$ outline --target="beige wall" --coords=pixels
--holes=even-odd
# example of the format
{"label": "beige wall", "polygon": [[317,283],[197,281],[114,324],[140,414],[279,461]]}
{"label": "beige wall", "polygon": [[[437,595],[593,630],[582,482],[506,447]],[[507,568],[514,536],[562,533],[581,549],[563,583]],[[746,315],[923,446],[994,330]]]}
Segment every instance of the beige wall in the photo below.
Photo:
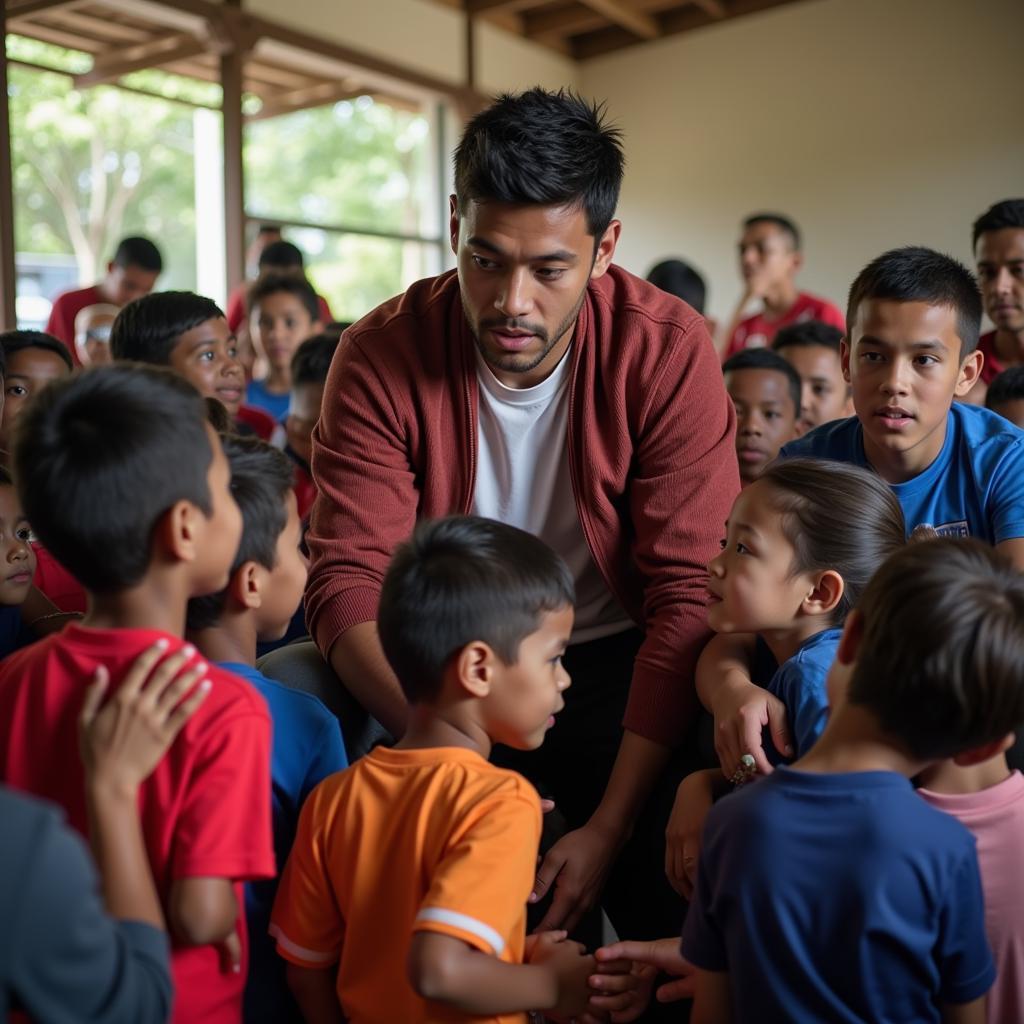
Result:
{"label": "beige wall", "polygon": [[841,301],[854,275],[865,262],[888,247],[919,242],[970,260],[969,223],[995,199],[1024,195],[1024,125],[1019,101],[1024,83],[1024,4],[1019,0],[810,0],[584,63],[580,83],[585,93],[605,99],[626,134],[628,165],[620,209],[624,227],[618,261],[639,274],[658,258],[677,254],[692,260],[710,281],[710,312],[725,318],[740,294],[734,255],[739,219],[761,208],[787,211],[805,231],[806,266],[799,280],[805,288]]}

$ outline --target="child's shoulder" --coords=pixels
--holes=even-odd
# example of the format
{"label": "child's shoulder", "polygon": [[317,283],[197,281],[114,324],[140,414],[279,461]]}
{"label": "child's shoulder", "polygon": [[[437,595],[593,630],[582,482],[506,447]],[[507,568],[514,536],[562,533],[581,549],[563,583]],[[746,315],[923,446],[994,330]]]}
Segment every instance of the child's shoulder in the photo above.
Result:
{"label": "child's shoulder", "polygon": [[993,447],[1002,451],[1015,449],[1024,453],[1024,432],[1002,416],[986,408],[961,402],[954,402],[952,409],[953,418],[958,428],[960,443],[971,449]]}
{"label": "child's shoulder", "polygon": [[862,433],[862,427],[856,415],[820,425],[803,436],[784,445],[780,452],[780,458],[819,458],[847,462],[858,462],[858,447]]}
{"label": "child's shoulder", "polygon": [[246,682],[263,698],[275,723],[286,722],[293,728],[299,727],[312,731],[318,731],[329,724],[337,725],[337,719],[318,697],[266,676],[257,668],[237,663],[222,663],[217,667],[222,671]]}

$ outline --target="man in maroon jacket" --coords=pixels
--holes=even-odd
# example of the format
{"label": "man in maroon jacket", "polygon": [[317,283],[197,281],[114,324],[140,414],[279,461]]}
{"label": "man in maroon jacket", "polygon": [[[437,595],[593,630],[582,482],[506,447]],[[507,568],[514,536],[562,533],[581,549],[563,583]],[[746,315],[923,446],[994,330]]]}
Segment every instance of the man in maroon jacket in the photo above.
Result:
{"label": "man in maroon jacket", "polygon": [[[319,490],[308,539],[313,563],[306,610],[314,638],[351,693],[396,736],[405,728],[406,704],[379,646],[374,619],[381,582],[392,550],[422,518],[473,512],[527,529],[550,543],[571,565],[577,588],[577,621],[565,664],[575,679],[562,713],[539,752],[500,756],[550,792],[573,830],[549,849],[538,876],[536,898],[556,890],[541,927],[572,927],[598,899],[614,863],[625,887],[610,885],[603,902],[622,935],[657,934],[661,875],[664,821],[642,816],[677,747],[692,747],[695,661],[706,639],[706,565],[716,552],[739,482],[733,443],[735,420],[704,320],[692,308],[611,264],[621,225],[613,219],[624,165],[619,133],[602,122],[601,110],[570,94],[534,91],[503,97],[469,123],[456,154],[450,229],[458,270],[418,283],[347,330],[332,366],[313,443],[313,471]],[[657,869],[639,868],[638,843],[654,854]]]}

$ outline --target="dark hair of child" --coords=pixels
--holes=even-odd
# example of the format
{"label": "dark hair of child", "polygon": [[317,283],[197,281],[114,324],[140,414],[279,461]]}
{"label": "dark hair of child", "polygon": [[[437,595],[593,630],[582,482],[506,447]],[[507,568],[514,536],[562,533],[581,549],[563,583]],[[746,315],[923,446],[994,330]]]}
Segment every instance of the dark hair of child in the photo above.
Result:
{"label": "dark hair of child", "polygon": [[985,404],[988,409],[995,410],[999,406],[1014,401],[1024,399],[1024,365],[1009,367],[995,376],[988,386],[985,399]]}
{"label": "dark hair of child", "polygon": [[305,266],[301,250],[292,243],[284,240],[279,240],[267,245],[262,251],[258,260],[258,268],[301,269]]}
{"label": "dark hair of child", "polygon": [[205,399],[208,422],[218,434],[232,434],[236,432],[236,428],[225,406],[217,398],[207,397]]}
{"label": "dark hair of child", "polygon": [[706,296],[706,284],[701,274],[686,262],[678,259],[668,259],[658,263],[648,271],[646,280],[660,289],[679,298],[688,304],[698,312],[703,314]]}
{"label": "dark hair of child", "polygon": [[163,268],[162,257],[158,248],[150,239],[140,236],[132,236],[122,239],[118,245],[112,260],[113,264],[120,267],[135,266],[145,271],[153,273],[160,273]]}
{"label": "dark hair of child", "polygon": [[266,297],[280,293],[287,293],[297,297],[308,313],[311,320],[317,320],[320,314],[318,297],[312,286],[305,277],[280,274],[269,274],[256,280],[251,287],[248,296],[248,309],[253,311]]}
{"label": "dark hair of child", "polygon": [[520,642],[538,628],[541,615],[574,604],[575,594],[571,574],[562,559],[534,535],[495,521],[476,517],[451,517],[419,524],[409,541],[398,547],[384,580],[378,612],[378,626],[382,647],[410,702],[431,701],[439,693],[447,664],[468,642],[485,641],[506,664],[516,664]]}
{"label": "dark hair of child", "polygon": [[909,246],[887,251],[867,265],[858,275],[850,288],[846,316],[847,336],[850,337],[859,306],[866,300],[889,300],[899,302],[917,302],[951,308],[957,316],[957,333],[961,342],[961,360],[977,348],[982,316],[982,297],[975,279],[969,270],[953,258],[925,247]]}
{"label": "dark hair of child", "polygon": [[206,426],[206,404],[192,386],[172,372],[156,368],[113,364],[53,383],[35,397],[20,416],[15,429],[13,468],[24,510],[42,544],[90,592],[105,593],[121,591],[140,582],[150,566],[153,530],[160,518],[178,501],[188,500],[208,515],[212,512],[207,476],[213,454]]}
{"label": "dark hair of child", "polygon": [[25,349],[34,348],[49,352],[55,355],[65,363],[69,370],[73,370],[74,366],[70,353],[66,345],[50,334],[39,331],[18,329],[0,333],[0,347],[4,355],[3,373],[6,371],[6,363],[10,356]]}
{"label": "dark hair of child", "polygon": [[13,478],[6,468],[0,466],[0,486],[13,486],[14,482]]}
{"label": "dark hair of child", "polygon": [[455,190],[460,214],[465,212],[468,201],[549,206],[577,206],[584,211],[590,235],[599,240],[615,214],[624,167],[621,132],[606,122],[603,108],[564,88],[555,92],[534,88],[518,94],[504,94],[470,121],[455,152]]}
{"label": "dark hair of child", "polygon": [[747,229],[759,223],[769,223],[782,230],[789,238],[793,249],[799,251],[802,245],[801,233],[793,220],[781,214],[769,212],[761,212],[748,216],[743,222],[743,228]]}
{"label": "dark hair of child", "polygon": [[830,349],[839,355],[844,332],[830,324],[815,319],[783,327],[778,331],[771,345],[772,351],[779,352],[786,347],[807,348],[818,346]]}
{"label": "dark hair of child", "polygon": [[[293,473],[291,463],[280,450],[256,438],[242,437],[226,434],[221,439],[231,472],[231,492],[242,514],[243,528],[239,549],[231,568],[232,577],[245,562],[254,561],[268,570],[274,568],[278,540],[287,523],[287,496],[291,489]],[[227,588],[219,593],[191,599],[188,603],[187,626],[188,630],[201,630],[215,625],[225,610]]]}
{"label": "dark hair of child", "polygon": [[972,249],[977,247],[978,242],[982,234],[1007,228],[1024,229],[1024,199],[1008,199],[994,204],[974,222],[972,232]]}
{"label": "dark hair of child", "polygon": [[353,325],[354,321],[333,321],[324,326],[323,334],[333,338],[339,340],[344,332]]}
{"label": "dark hair of child", "polygon": [[905,545],[905,522],[901,507],[891,488],[874,473],[852,465],[813,459],[792,459],[772,464],[758,480],[770,488],[766,501],[782,516],[782,531],[795,552],[792,574],[834,569],[844,580],[844,593],[831,618],[832,626],[842,626],[851,609],[856,607],[870,579],[884,561]]}
{"label": "dark hair of child", "polygon": [[223,313],[213,300],[187,291],[168,291],[148,294],[129,302],[118,314],[111,327],[110,348],[113,359],[165,366],[170,363],[171,355],[183,334],[210,320],[224,317]]}
{"label": "dark hair of child", "polygon": [[292,358],[291,365],[292,387],[307,384],[324,384],[340,339],[323,333],[309,338],[302,342],[296,350]]}
{"label": "dark hair of child", "polygon": [[1001,738],[1024,722],[1024,576],[990,547],[976,540],[941,538],[908,544],[881,568],[864,591],[857,612],[863,616],[863,635],[846,696],[851,704],[867,707],[877,716],[882,728],[903,743],[914,758],[941,760]]}
{"label": "dark hair of child", "polygon": [[729,358],[722,366],[723,375],[744,370],[765,370],[779,373],[786,379],[790,396],[793,402],[795,414],[799,416],[801,406],[802,386],[801,378],[792,365],[772,350],[764,348],[743,349]]}

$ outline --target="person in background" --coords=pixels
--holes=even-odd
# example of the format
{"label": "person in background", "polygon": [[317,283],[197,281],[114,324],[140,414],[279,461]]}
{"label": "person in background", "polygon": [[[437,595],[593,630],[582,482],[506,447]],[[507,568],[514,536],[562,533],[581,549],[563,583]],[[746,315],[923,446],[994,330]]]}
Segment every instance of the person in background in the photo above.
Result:
{"label": "person in background", "polygon": [[[845,328],[842,312],[829,301],[798,290],[795,278],[803,263],[801,235],[792,219],[776,213],[757,213],[745,219],[739,246],[740,268],[746,286],[725,334],[723,360],[746,348],[769,346],[779,328],[807,320],[819,320],[839,328]],[[751,315],[744,315],[753,301],[760,301],[762,309]]]}
{"label": "person in background", "polygon": [[962,400],[975,404],[984,404],[986,388],[998,374],[1009,368],[1024,365],[1024,199],[1008,199],[994,204],[974,222],[972,233],[972,243],[977,262],[977,273],[986,312],[995,329],[979,337],[978,347],[984,357],[980,379]]}
{"label": "person in background", "polygon": [[799,432],[804,433],[818,426],[853,414],[851,388],[842,375],[841,346],[844,332],[838,328],[820,321],[812,320],[782,328],[777,333],[770,348],[789,362],[799,374],[802,384]]}
{"label": "person in background", "polygon": [[75,342],[75,325],[78,314],[87,307],[101,303],[108,304],[121,308],[129,302],[152,291],[163,266],[162,254],[153,242],[143,237],[127,237],[119,243],[103,280],[95,285],[65,292],[55,299],[45,331],[54,336],[67,346],[76,365],[81,365]]}
{"label": "person in background", "polygon": [[676,296],[703,315],[710,333],[713,337],[717,326],[715,320],[705,315],[706,291],[706,284],[702,275],[688,263],[679,259],[667,259],[656,264],[648,272],[646,280],[663,291]]}
{"label": "person in background", "polygon": [[1024,365],[1009,367],[990,380],[985,396],[985,406],[1019,428],[1024,429]]}
{"label": "person in background", "polygon": [[107,364],[112,361],[109,346],[110,330],[120,308],[105,302],[83,308],[75,318],[75,351],[79,364],[83,366]]}

